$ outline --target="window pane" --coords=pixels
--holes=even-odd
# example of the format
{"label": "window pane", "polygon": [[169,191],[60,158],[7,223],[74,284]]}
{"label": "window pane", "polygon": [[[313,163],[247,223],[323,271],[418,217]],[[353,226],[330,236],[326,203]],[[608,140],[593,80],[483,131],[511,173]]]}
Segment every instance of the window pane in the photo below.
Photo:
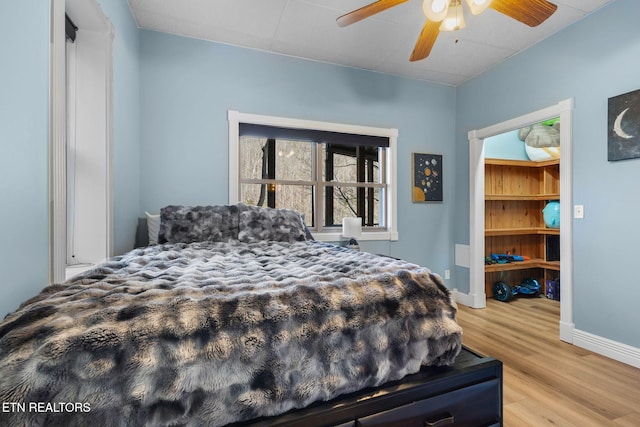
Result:
{"label": "window pane", "polygon": [[263,184],[241,184],[241,201],[246,204],[251,205],[257,205],[265,207],[285,208],[294,210],[304,215],[306,224],[310,227],[314,225],[313,220],[313,190],[311,186],[295,185]]}
{"label": "window pane", "polygon": [[251,179],[262,179],[262,149],[266,141],[265,139],[250,137],[241,137],[240,140],[239,152],[240,162],[240,178]]}
{"label": "window pane", "polygon": [[325,226],[342,226],[342,218],[356,216],[364,218],[363,226],[368,227],[384,227],[384,216],[382,212],[383,207],[380,200],[383,200],[384,190],[379,188],[350,187],[340,186],[325,186],[325,200],[326,202],[323,222]]}
{"label": "window pane", "polygon": [[312,152],[313,144],[303,141],[281,140],[268,140],[264,138],[248,137],[243,136],[240,140],[240,179],[267,179],[290,180],[301,180],[310,181],[312,174]]}
{"label": "window pane", "polygon": [[281,180],[311,180],[312,151],[313,144],[303,141],[281,140],[276,140],[276,179]]}
{"label": "window pane", "polygon": [[322,149],[322,153],[324,161],[322,176],[325,181],[354,183],[357,182],[367,182],[382,183],[379,168],[379,160],[380,148],[376,147],[356,147],[333,144],[323,144]]}

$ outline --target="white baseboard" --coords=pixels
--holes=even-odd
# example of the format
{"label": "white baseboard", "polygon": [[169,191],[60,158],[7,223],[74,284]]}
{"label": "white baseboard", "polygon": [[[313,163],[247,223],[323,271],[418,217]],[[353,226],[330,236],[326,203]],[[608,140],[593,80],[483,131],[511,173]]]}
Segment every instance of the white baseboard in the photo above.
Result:
{"label": "white baseboard", "polygon": [[640,349],[579,330],[573,330],[573,344],[580,347],[621,362],[635,367],[640,369]]}
{"label": "white baseboard", "polygon": [[561,340],[570,344],[573,344],[575,325],[572,323],[564,321],[561,319],[559,323],[560,338]]}
{"label": "white baseboard", "polygon": [[[560,338],[561,340],[601,355],[621,362],[640,369],[640,349],[586,332],[576,329],[573,323],[564,322],[560,322]],[[486,305],[485,295],[481,295],[463,294],[456,289],[452,289],[452,296],[455,302],[461,304],[474,308],[484,308]]]}
{"label": "white baseboard", "polygon": [[453,298],[455,302],[468,306],[472,308],[486,308],[486,295],[466,294],[459,292],[456,288],[451,291]]}

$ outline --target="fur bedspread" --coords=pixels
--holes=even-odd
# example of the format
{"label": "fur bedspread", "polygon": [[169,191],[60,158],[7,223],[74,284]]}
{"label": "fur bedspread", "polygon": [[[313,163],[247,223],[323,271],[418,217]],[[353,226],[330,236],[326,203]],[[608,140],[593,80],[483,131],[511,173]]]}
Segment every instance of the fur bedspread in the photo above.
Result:
{"label": "fur bedspread", "polygon": [[461,347],[461,329],[455,321],[456,309],[440,279],[427,269],[395,259],[353,251],[313,241],[244,243],[236,241],[223,243],[165,244],[134,250],[64,284],[48,287],[0,322],[0,425],[23,426],[169,426],[216,426],[265,415],[273,415],[370,386],[375,386],[418,371],[421,365],[451,364]]}

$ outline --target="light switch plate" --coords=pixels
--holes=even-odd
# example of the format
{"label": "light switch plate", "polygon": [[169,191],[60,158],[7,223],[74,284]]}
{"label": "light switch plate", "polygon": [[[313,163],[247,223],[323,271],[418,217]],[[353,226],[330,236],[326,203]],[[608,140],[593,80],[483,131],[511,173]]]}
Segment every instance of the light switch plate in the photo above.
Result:
{"label": "light switch plate", "polygon": [[584,205],[574,205],[574,218],[579,219],[583,219],[584,217]]}

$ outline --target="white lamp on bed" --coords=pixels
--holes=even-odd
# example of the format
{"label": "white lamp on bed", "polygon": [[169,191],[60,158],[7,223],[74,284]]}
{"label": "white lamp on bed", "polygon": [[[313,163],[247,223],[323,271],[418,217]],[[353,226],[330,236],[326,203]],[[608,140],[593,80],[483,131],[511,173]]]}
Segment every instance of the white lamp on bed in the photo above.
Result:
{"label": "white lamp on bed", "polygon": [[342,235],[344,239],[344,246],[348,247],[352,249],[359,250],[359,245],[357,239],[361,237],[362,233],[362,219],[359,217],[344,217],[342,224]]}

